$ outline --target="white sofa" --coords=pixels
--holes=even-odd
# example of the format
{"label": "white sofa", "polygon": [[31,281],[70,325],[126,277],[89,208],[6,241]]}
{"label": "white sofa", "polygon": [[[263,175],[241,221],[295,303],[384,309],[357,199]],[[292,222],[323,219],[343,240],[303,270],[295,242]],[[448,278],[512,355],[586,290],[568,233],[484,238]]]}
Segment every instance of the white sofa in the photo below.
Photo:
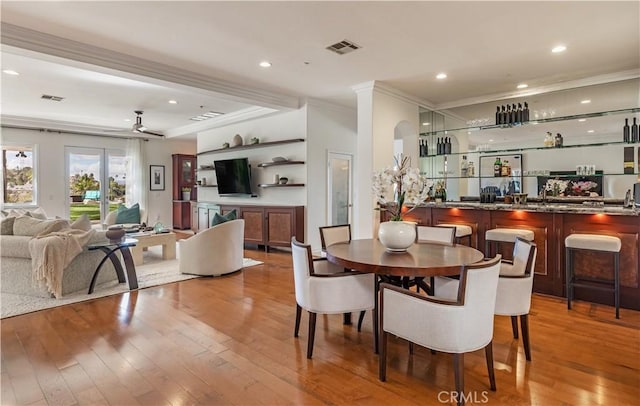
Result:
{"label": "white sofa", "polygon": [[[0,292],[41,297],[52,297],[45,287],[32,283],[32,260],[29,249],[29,242],[34,235],[0,235]],[[62,283],[62,296],[78,291],[88,291],[91,279],[98,264],[104,257],[104,253],[98,250],[89,252],[85,245],[84,251],[77,255],[64,271]],[[95,284],[99,285],[106,282],[118,280],[111,261],[106,261]],[[89,241],[87,245],[107,240],[104,231],[96,231]]]}
{"label": "white sofa", "polygon": [[243,269],[244,239],[244,220],[237,219],[213,226],[189,238],[178,241],[179,257],[179,269],[181,273],[211,276],[219,276]]}
{"label": "white sofa", "polygon": [[[102,225],[104,230],[108,229],[108,227],[116,224],[117,210],[116,210],[109,212],[105,218],[103,223]],[[140,208],[140,223],[145,223],[147,222],[146,211],[144,208]]]}

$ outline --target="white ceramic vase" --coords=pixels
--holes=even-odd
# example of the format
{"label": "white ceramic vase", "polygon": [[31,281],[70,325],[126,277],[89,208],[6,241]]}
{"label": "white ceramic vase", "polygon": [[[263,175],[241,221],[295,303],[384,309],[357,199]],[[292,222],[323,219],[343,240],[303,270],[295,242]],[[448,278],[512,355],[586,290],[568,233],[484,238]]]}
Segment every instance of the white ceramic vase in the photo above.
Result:
{"label": "white ceramic vase", "polygon": [[383,246],[389,251],[394,252],[403,252],[415,242],[416,236],[416,229],[414,223],[401,221],[388,221],[380,224],[378,234],[378,238]]}

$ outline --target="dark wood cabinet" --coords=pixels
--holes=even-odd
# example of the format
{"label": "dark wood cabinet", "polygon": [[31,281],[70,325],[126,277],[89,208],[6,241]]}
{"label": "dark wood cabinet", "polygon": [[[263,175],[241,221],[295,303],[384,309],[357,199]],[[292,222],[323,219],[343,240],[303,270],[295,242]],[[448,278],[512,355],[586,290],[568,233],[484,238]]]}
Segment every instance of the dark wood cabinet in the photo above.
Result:
{"label": "dark wood cabinet", "polygon": [[197,190],[195,186],[196,155],[175,154],[172,157],[172,162],[173,182],[172,187],[173,209],[173,228],[180,229],[187,229],[191,228],[191,214],[192,208],[190,202],[197,200]]}
{"label": "dark wood cabinet", "polygon": [[220,208],[222,215],[234,209],[238,211],[238,218],[244,219],[245,223],[245,242],[260,245],[264,245],[266,250],[269,247],[290,247],[292,237],[295,236],[298,241],[304,242],[304,206],[252,206],[230,205],[221,205]]}

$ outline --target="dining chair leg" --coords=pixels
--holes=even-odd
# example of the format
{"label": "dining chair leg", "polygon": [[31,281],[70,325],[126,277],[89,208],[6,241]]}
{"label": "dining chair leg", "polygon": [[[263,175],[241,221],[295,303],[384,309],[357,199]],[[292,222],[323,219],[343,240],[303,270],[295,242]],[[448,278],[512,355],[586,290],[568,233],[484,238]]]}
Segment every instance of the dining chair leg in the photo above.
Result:
{"label": "dining chair leg", "polygon": [[372,313],[372,319],[374,339],[374,353],[377,354],[379,353],[379,336],[382,335],[382,331],[379,332],[379,287],[380,281],[376,276],[375,280],[374,297],[374,309]]}
{"label": "dining chair leg", "polygon": [[386,359],[387,341],[388,333],[382,331],[380,332],[381,338],[381,345],[379,357],[379,380],[383,382],[386,381]]}
{"label": "dining chair leg", "polygon": [[412,355],[413,355],[414,351],[414,344],[413,342],[409,342],[409,354]]}
{"label": "dining chair leg", "polygon": [[309,328],[308,339],[307,354],[307,358],[310,359],[312,358],[314,342],[316,319],[317,314],[313,312],[309,312]]}
{"label": "dining chair leg", "polygon": [[360,332],[361,330],[361,328],[366,311],[361,311],[359,317],[357,327],[357,331]]}
{"label": "dining chair leg", "polygon": [[351,314],[350,312],[348,313],[344,313],[343,316],[343,324],[346,325],[350,325],[352,324],[351,319]]}
{"label": "dining chair leg", "polygon": [[298,337],[299,335],[299,331],[301,316],[302,308],[296,302],[296,315],[294,333],[294,337]]}
{"label": "dining chair leg", "polygon": [[525,355],[527,361],[531,361],[530,346],[529,334],[528,321],[528,314],[520,315],[520,322],[522,331],[523,343]]}
{"label": "dining chair leg", "polygon": [[454,368],[455,388],[457,393],[458,405],[463,405],[464,403],[464,353],[453,353]]}
{"label": "dining chair leg", "polygon": [[519,338],[518,333],[518,329],[517,316],[511,316],[511,318],[512,330],[514,339],[518,339]]}
{"label": "dining chair leg", "polygon": [[496,391],[496,385],[494,368],[493,357],[492,344],[492,340],[485,348],[485,354],[490,384],[491,391]]}

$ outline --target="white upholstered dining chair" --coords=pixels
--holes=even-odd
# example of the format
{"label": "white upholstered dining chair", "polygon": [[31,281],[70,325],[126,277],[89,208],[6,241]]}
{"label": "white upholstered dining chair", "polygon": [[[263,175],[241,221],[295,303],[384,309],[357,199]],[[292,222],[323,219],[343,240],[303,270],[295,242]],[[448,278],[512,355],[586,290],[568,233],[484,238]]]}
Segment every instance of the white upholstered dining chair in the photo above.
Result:
{"label": "white upholstered dining chair", "polygon": [[[348,272],[332,273],[319,273],[320,269],[332,263],[325,261],[313,261],[310,246],[300,243],[293,237],[291,243],[294,277],[296,304],[296,317],[294,333],[294,337],[298,337],[302,308],[309,313],[309,325],[307,351],[307,358],[312,358],[314,341],[316,318],[316,314],[340,314],[351,312],[371,310],[375,308],[374,292],[375,286],[375,275],[370,273]],[[374,335],[377,334],[377,313],[373,311],[373,321]]]}
{"label": "white upholstered dining chair", "polygon": [[382,382],[386,380],[387,341],[390,334],[434,350],[453,354],[454,363],[455,388],[458,393],[459,404],[464,401],[464,353],[484,349],[486,358],[491,390],[496,390],[492,347],[494,310],[500,263],[500,255],[488,261],[462,267],[457,295],[454,300],[445,300],[421,295],[415,292],[385,283],[381,284],[380,325],[381,346],[379,360],[379,377]]}
{"label": "white upholstered dining chair", "polygon": [[[537,248],[536,244],[523,238],[517,237],[514,245],[513,260],[502,260],[496,298],[495,315],[511,317],[513,337],[518,340],[518,315],[520,320],[523,344],[526,360],[531,362],[528,316],[530,309]],[[458,280],[444,277],[435,277],[435,297],[451,299],[455,297],[458,287]]]}

